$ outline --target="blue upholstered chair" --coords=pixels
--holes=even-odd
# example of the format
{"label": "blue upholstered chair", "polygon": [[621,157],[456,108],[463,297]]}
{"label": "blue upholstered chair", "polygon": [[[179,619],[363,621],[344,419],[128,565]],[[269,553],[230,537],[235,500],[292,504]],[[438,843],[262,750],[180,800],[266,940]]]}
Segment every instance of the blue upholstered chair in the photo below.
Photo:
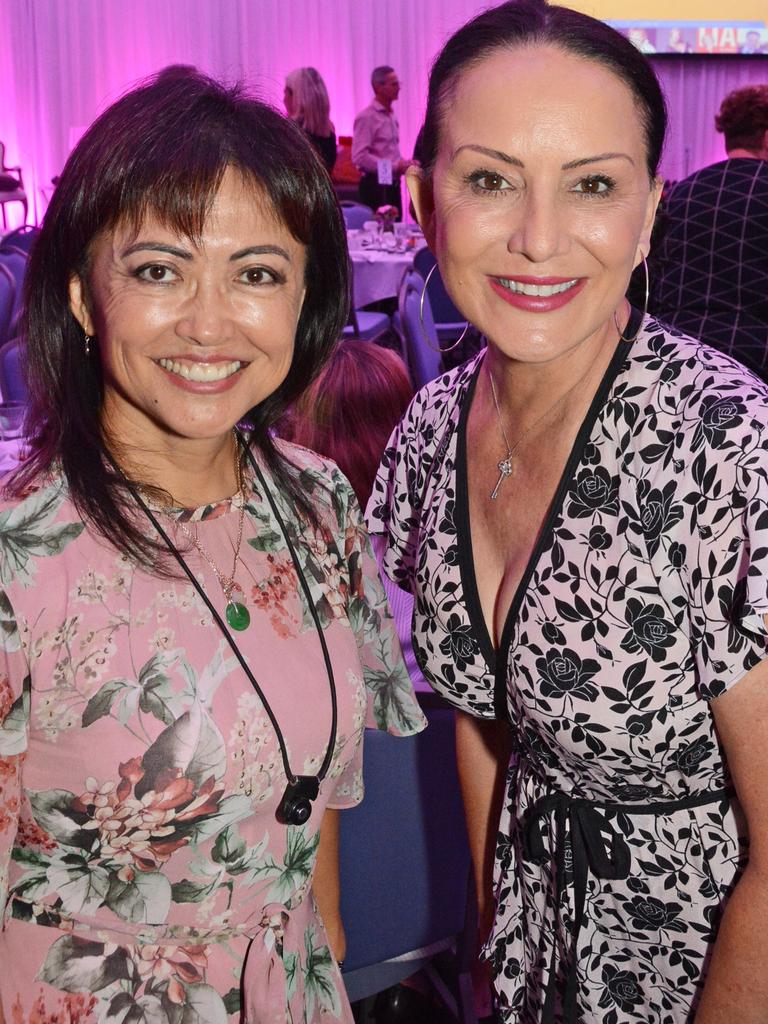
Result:
{"label": "blue upholstered chair", "polygon": [[373,219],[374,215],[373,210],[369,207],[360,203],[346,200],[340,202],[340,205],[347,230],[358,229],[362,228],[365,222]]}
{"label": "blue upholstered chair", "polygon": [[[365,798],[360,806],[341,813],[340,856],[342,915],[348,942],[343,975],[349,998],[355,1001],[374,995],[419,970],[426,970],[449,1010],[464,1024],[476,1024],[470,976],[476,932],[475,894],[470,884],[470,859],[455,762],[454,712],[444,705],[425,710],[430,724],[424,732],[411,738],[398,738],[370,730],[365,733],[364,760]],[[442,971],[438,973],[432,959],[441,952]]]}
{"label": "blue upholstered chair", "polygon": [[[438,267],[432,274],[427,283],[427,289],[438,340],[446,346],[460,337],[466,326],[466,320],[456,308],[446,290]],[[415,254],[413,266],[426,281],[428,273],[436,263],[435,257],[429,248],[424,247]]]}
{"label": "blue upholstered chair", "polygon": [[17,337],[0,346],[0,391],[3,402],[28,402],[29,395],[25,380],[23,362],[25,351],[24,342]]}
{"label": "blue upholstered chair", "polygon": [[25,224],[15,229],[0,239],[0,254],[8,251],[15,252],[19,252],[28,255],[32,245],[40,233],[39,228],[29,224]]}
{"label": "blue upholstered chair", "polygon": [[410,269],[405,274],[399,291],[397,325],[403,337],[405,359],[408,365],[414,387],[418,389],[431,380],[439,376],[442,371],[441,355],[438,350],[439,344],[432,313],[429,295],[425,295],[422,326],[419,314],[419,308],[425,281],[416,270]]}
{"label": "blue upholstered chair", "polygon": [[0,265],[10,274],[13,281],[14,289],[13,305],[7,335],[1,340],[6,340],[16,335],[18,328],[18,322],[22,307],[24,282],[28,260],[26,254],[20,250],[14,249],[8,249],[0,252]]}
{"label": "blue upholstered chair", "polygon": [[16,289],[14,278],[9,270],[0,264],[0,345],[7,341],[11,336],[11,322],[14,316]]}
{"label": "blue upholstered chair", "polygon": [[[391,319],[386,313],[361,309],[355,309],[352,302],[349,313],[348,321],[342,332],[342,338],[369,341],[376,341],[385,335],[391,328]],[[354,276],[354,263],[350,258],[349,263],[350,281]]]}
{"label": "blue upholstered chair", "polygon": [[391,323],[390,317],[382,312],[372,312],[351,308],[347,325],[343,328],[342,335],[343,339],[355,339],[375,342],[390,330]]}

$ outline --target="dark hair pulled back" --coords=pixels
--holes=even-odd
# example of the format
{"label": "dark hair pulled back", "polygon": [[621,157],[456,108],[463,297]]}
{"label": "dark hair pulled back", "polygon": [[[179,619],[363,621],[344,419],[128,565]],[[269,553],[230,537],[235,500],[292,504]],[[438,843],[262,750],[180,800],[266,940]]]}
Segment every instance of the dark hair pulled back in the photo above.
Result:
{"label": "dark hair pulled back", "polygon": [[24,326],[27,341],[31,453],[5,489],[16,497],[60,466],[74,502],[85,522],[108,542],[155,572],[164,572],[158,557],[166,549],[147,537],[143,522],[135,519],[122,482],[103,455],[106,447],[120,463],[120,439],[105,436],[101,418],[103,383],[98,355],[86,355],[83,332],[69,307],[69,280],[79,275],[87,289],[91,248],[95,238],[125,222],[138,228],[147,213],[192,239],[198,240],[227,167],[236,168],[254,189],[254,202],[264,195],[293,236],[306,247],[305,298],[297,328],[293,360],[285,382],[249,413],[249,441],[261,454],[277,483],[310,519],[313,514],[290,463],[277,451],[269,429],[319,373],[340,334],[348,312],[348,268],[344,224],[331,183],[301,130],[272,108],[246,94],[242,86],[227,87],[192,69],[182,68],[154,78],[120,98],[93,123],[70,156],[58,182],[28,266]]}
{"label": "dark hair pulled back", "polygon": [[630,89],[639,109],[646,140],[647,164],[650,179],[656,178],[666,133],[667,115],[665,100],[658,80],[648,60],[626,37],[603,22],[565,7],[549,5],[543,0],[512,0],[483,12],[460,28],[447,42],[433,63],[430,75],[427,108],[422,139],[423,165],[430,174],[437,156],[441,121],[452,91],[458,84],[462,73],[499,50],[538,45],[549,45],[601,65],[610,71]]}

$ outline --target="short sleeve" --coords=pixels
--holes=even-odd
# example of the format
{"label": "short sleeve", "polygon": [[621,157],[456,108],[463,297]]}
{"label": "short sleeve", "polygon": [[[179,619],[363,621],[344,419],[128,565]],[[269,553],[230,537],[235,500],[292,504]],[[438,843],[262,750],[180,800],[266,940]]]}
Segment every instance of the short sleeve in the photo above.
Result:
{"label": "short sleeve", "polygon": [[723,694],[768,655],[768,631],[763,617],[768,613],[768,445],[764,409],[752,409],[738,397],[713,398],[702,402],[702,426],[697,429],[692,466],[695,491],[688,493],[689,527],[684,543],[691,544],[686,556],[692,644],[701,696],[709,701]]}
{"label": "short sleeve", "polygon": [[[366,530],[353,491],[345,485],[348,491],[344,541],[344,553],[349,583],[347,614],[355,635],[362,668],[366,694],[365,727],[382,730],[397,736],[410,736],[423,730],[427,723],[418,703],[401,651],[395,624],[390,612]],[[352,759],[338,779],[328,806],[337,808],[352,806],[362,800],[362,736]]]}
{"label": "short sleeve", "polygon": [[29,676],[22,650],[20,633],[11,604],[5,591],[0,591],[0,922],[7,898],[9,865],[18,825],[21,796],[21,770],[24,754],[27,748],[30,699]]}
{"label": "short sleeve", "polygon": [[423,465],[416,442],[415,406],[412,402],[405,416],[393,432],[383,455],[366,510],[366,523],[371,535],[381,535],[384,539],[381,568],[388,578],[406,592],[413,593],[420,519],[418,498],[420,475]]}

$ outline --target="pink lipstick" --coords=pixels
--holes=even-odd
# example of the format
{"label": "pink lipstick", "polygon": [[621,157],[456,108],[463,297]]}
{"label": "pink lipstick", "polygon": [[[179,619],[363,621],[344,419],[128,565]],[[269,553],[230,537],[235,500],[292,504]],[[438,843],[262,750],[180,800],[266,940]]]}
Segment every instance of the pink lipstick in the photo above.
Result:
{"label": "pink lipstick", "polygon": [[541,277],[518,276],[514,277],[489,278],[492,289],[511,306],[530,312],[544,313],[559,309],[568,304],[582,289],[586,282],[585,278]]}

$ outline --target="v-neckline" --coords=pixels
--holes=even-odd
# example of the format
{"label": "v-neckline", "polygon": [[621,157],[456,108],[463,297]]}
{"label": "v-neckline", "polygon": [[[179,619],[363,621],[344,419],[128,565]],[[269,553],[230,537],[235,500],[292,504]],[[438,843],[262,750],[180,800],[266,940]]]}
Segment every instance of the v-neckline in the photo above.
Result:
{"label": "v-neckline", "polygon": [[506,654],[510,645],[520,606],[542,554],[549,542],[551,533],[594,426],[617,376],[627,357],[640,326],[641,315],[633,308],[627,325],[632,341],[620,340],[605,371],[587,412],[580,426],[540,532],[506,614],[498,648],[494,646],[482,608],[477,585],[470,520],[467,466],[467,422],[478,380],[485,358],[479,359],[468,387],[464,394],[457,429],[456,484],[456,521],[458,560],[461,583],[471,627],[490,672],[494,677],[494,704],[497,717],[506,718]]}

